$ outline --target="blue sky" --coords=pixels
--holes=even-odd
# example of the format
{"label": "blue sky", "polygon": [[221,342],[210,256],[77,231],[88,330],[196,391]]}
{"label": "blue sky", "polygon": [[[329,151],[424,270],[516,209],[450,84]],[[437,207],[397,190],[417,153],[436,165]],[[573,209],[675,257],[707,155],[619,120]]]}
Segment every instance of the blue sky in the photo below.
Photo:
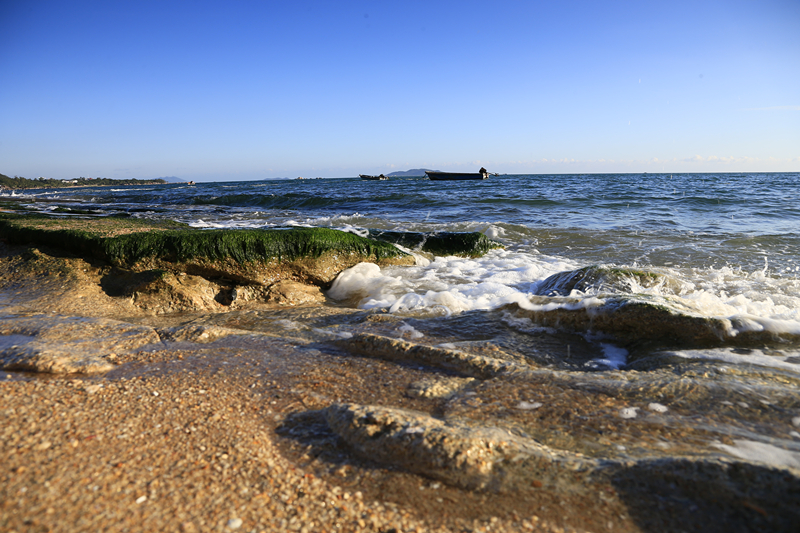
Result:
{"label": "blue sky", "polygon": [[337,2],[69,1],[5,0],[0,8],[0,173],[17,176],[146,178],[172,176],[199,181],[354,175],[420,168],[473,171],[482,166],[500,173],[791,171],[800,171],[800,4],[797,0],[629,2],[416,1],[394,2]]}

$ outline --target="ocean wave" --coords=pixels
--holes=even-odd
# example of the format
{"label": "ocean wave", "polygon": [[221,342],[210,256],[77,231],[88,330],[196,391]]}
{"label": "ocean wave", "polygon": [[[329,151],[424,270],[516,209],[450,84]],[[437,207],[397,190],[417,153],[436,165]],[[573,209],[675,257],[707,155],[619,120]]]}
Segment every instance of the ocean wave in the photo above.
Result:
{"label": "ocean wave", "polygon": [[544,313],[583,311],[584,318],[571,318],[576,328],[590,330],[599,323],[596,313],[615,313],[620,324],[608,326],[610,333],[638,335],[634,322],[643,316],[642,306],[665,311],[658,320],[669,320],[669,314],[676,316],[675,323],[666,324],[663,332],[653,331],[653,338],[661,338],[684,317],[697,318],[700,325],[706,319],[710,334],[728,342],[749,342],[757,333],[800,336],[800,289],[796,282],[772,278],[759,271],[748,273],[726,269],[664,269],[645,271],[619,266],[597,266],[580,268],[564,258],[499,250],[477,259],[438,257],[413,267],[381,269],[373,264],[362,264],[341,273],[328,293],[329,297],[363,309],[384,309],[390,313],[420,317],[453,315],[469,311],[489,311],[511,306],[525,312]]}

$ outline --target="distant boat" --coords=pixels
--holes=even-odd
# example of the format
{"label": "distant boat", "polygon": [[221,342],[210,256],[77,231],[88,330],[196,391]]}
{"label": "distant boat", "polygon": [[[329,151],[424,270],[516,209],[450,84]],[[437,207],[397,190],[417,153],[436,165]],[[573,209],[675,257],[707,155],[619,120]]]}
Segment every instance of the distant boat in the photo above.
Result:
{"label": "distant boat", "polygon": [[426,174],[430,180],[483,180],[489,177],[488,171],[483,167],[476,173],[456,173],[450,172],[426,171]]}
{"label": "distant boat", "polygon": [[389,179],[388,177],[382,174],[378,176],[366,175],[360,174],[359,177],[363,180],[383,181]]}

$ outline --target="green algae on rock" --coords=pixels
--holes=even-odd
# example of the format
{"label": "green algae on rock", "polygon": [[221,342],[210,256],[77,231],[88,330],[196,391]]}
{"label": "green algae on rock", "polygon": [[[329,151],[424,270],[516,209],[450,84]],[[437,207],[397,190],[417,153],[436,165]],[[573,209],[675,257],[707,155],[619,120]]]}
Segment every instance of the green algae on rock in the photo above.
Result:
{"label": "green algae on rock", "polygon": [[40,216],[24,216],[2,215],[0,219],[0,234],[8,243],[47,246],[61,249],[77,255],[106,261],[114,266],[137,271],[163,269],[207,277],[225,278],[244,284],[267,285],[285,278],[321,286],[329,284],[341,270],[365,261],[386,265],[409,265],[414,263],[413,257],[386,243],[367,239],[350,233],[324,228],[296,228],[261,230],[200,230],[176,223],[133,219],[56,219]]}
{"label": "green algae on rock", "polygon": [[26,229],[33,230],[41,230],[41,232],[31,232],[24,235],[40,239],[43,244],[48,244],[43,232],[52,232],[62,230],[69,230],[92,236],[103,237],[110,237],[129,233],[173,229],[190,229],[187,224],[169,220],[150,220],[134,218],[106,217],[100,218],[62,217],[48,216],[40,214],[0,214],[0,233],[12,237],[17,234],[20,238]]}

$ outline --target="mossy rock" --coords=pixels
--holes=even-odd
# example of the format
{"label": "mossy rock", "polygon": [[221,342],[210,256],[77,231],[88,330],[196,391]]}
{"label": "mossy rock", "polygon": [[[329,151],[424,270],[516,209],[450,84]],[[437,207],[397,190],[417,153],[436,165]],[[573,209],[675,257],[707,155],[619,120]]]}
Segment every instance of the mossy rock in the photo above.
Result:
{"label": "mossy rock", "polygon": [[503,248],[501,244],[491,240],[483,234],[478,232],[445,232],[425,233],[378,230],[370,230],[369,237],[374,239],[399,245],[417,251],[426,252],[438,256],[480,257],[492,249]]}
{"label": "mossy rock", "polygon": [[650,288],[660,284],[669,284],[671,280],[665,276],[660,274],[636,269],[614,268],[594,265],[575,270],[557,273],[543,280],[536,288],[535,294],[543,296],[567,296],[574,290],[585,292],[591,291],[604,292],[631,293],[631,287],[635,284],[643,288]]}
{"label": "mossy rock", "polygon": [[[63,231],[73,231],[88,237],[111,237],[131,233],[150,231],[161,231],[171,229],[191,229],[188,224],[167,220],[151,220],[132,218],[105,217],[101,218],[69,217],[56,217],[37,214],[18,215],[0,213],[0,234],[11,237],[19,235],[26,230],[40,230],[48,232]],[[49,238],[41,234],[37,237],[35,233],[29,233],[30,237],[38,240],[30,242],[34,244],[38,243],[47,244],[43,240],[52,240],[52,234]]]}
{"label": "mossy rock", "polygon": [[20,206],[19,202],[15,201],[9,201],[5,200],[0,202],[0,211],[22,211],[25,209]]}
{"label": "mossy rock", "polygon": [[390,244],[367,239],[350,233],[324,228],[296,228],[261,230],[200,230],[170,221],[144,221],[140,219],[56,219],[40,216],[18,216],[3,214],[0,218],[0,235],[11,244],[39,245],[61,249],[76,255],[102,260],[114,266],[139,271],[158,269],[184,272],[209,278],[224,278],[243,283],[264,285],[287,279],[323,286],[330,284],[339,272],[360,262],[372,262],[382,265],[398,264],[409,265],[414,263],[414,258]]}
{"label": "mossy rock", "polygon": [[101,215],[103,211],[93,210],[88,210],[66,207],[56,207],[52,212],[61,214],[82,215]]}

